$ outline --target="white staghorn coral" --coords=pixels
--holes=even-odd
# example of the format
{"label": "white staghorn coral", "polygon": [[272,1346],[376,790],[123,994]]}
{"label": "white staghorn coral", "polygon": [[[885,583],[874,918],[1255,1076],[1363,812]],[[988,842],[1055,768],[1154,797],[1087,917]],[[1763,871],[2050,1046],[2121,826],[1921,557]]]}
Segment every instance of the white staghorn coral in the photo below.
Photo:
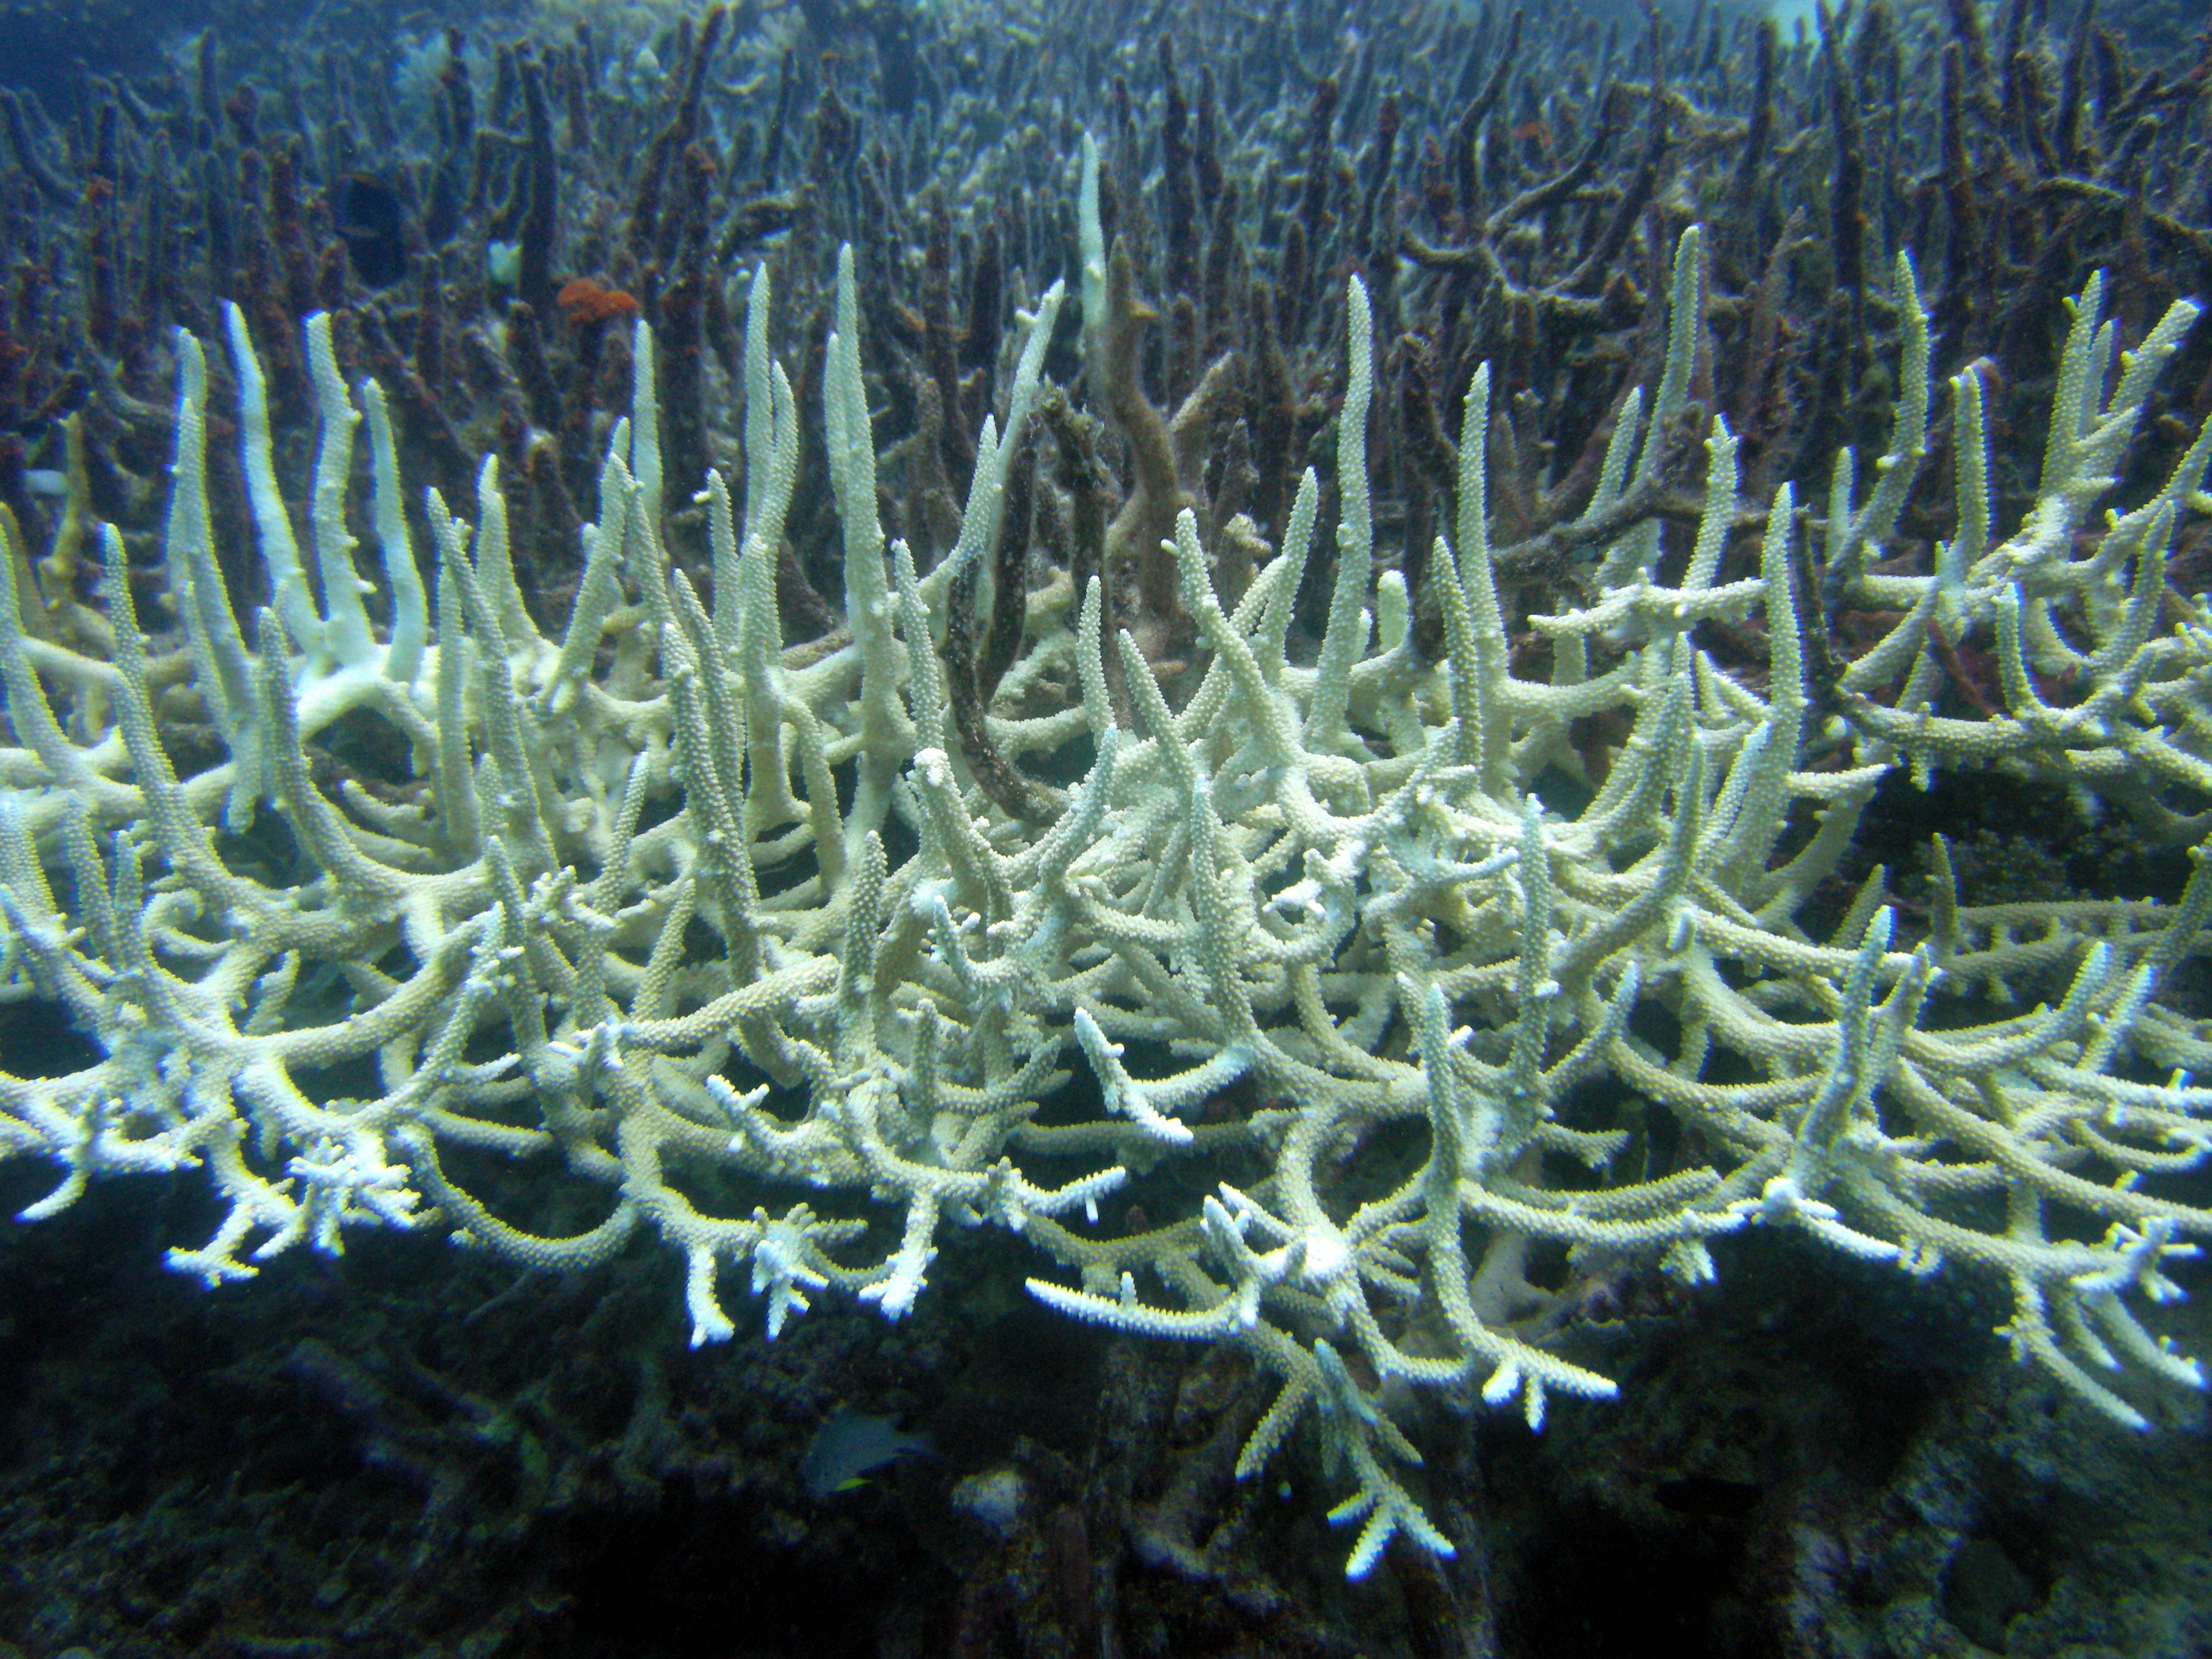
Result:
{"label": "white staghorn coral", "polygon": [[[1410,628],[1412,598],[1396,570],[1375,577],[1363,422],[1371,348],[1364,292],[1351,287],[1342,497],[1328,631],[1310,666],[1290,660],[1291,609],[1316,532],[1319,489],[1310,474],[1282,544],[1234,603],[1216,595],[1195,516],[1176,525],[1182,600],[1206,651],[1194,690],[1175,708],[1095,584],[1029,594],[1022,650],[983,729],[1000,761],[1088,755],[1087,770],[1049,823],[994,805],[949,720],[937,637],[954,584],[998,538],[1010,459],[1029,423],[1059,302],[1034,318],[1002,426],[988,422],[957,546],[927,576],[877,524],[872,454],[849,257],[842,266],[824,426],[842,520],[850,636],[834,648],[786,651],[776,619],[773,562],[793,488],[798,414],[768,356],[763,278],[752,301],[742,514],[718,477],[705,491],[715,570],[711,606],[673,571],[662,545],[650,350],[603,471],[587,561],[563,635],[541,633],[509,566],[500,480],[481,479],[472,526],[432,494],[436,578],[425,586],[399,511],[400,480],[374,388],[365,395],[389,627],[374,628],[342,506],[360,414],[310,325],[320,405],[312,579],[267,464],[267,417],[242,326],[242,446],[274,601],[243,626],[223,589],[204,495],[206,380],[198,346],[184,339],[167,582],[181,633],[169,655],[149,657],[118,538],[107,532],[109,656],[90,655],[27,629],[28,562],[0,557],[0,665],[16,746],[0,751],[4,995],[58,1005],[100,1051],[52,1076],[0,1075],[0,1149],[61,1170],[50,1215],[100,1175],[199,1166],[229,1206],[213,1239],[172,1260],[212,1285],[302,1241],[333,1251],[361,1224],[451,1228],[459,1238],[544,1268],[602,1260],[641,1225],[685,1258],[694,1343],[727,1337],[722,1272],[744,1265],[772,1334],[828,1291],[873,1301],[890,1318],[924,1292],[942,1223],[1022,1232],[1048,1270],[1030,1282],[1046,1304],[1131,1331],[1237,1346],[1280,1381],[1239,1470],[1255,1474],[1312,1407],[1362,1524],[1349,1559],[1365,1571],[1391,1537],[1449,1553],[1404,1473],[1419,1459],[1379,1394],[1391,1382],[1516,1401],[1534,1425],[1552,1393],[1606,1396],[1609,1382],[1537,1340],[1521,1264],[1535,1243],[1583,1264],[1638,1255],[1692,1281],[1715,1270],[1708,1241],[1752,1224],[1923,1273],[1984,1273],[2008,1285],[2017,1351],[2124,1423],[2143,1421],[2114,1375],[2130,1369],[2202,1386],[2136,1314],[2212,1214],[2160,1195],[2154,1177],[2198,1165],[2212,1144],[2207,1028],[2157,1000],[2212,896],[2201,859],[2181,901],[1961,908],[1947,878],[1923,938],[1902,938],[1879,872],[1825,939],[1802,921],[1809,895],[1838,868],[1878,777],[1900,763],[2024,765],[2063,777],[2191,840],[2211,787],[2212,617],[2178,625],[2164,582],[2164,550],[2212,455],[2211,433],[2153,499],[2084,535],[2153,384],[2195,313],[2177,307],[2107,386],[2112,326],[2081,297],[2035,510],[1994,544],[1971,377],[1954,385],[1961,524],[1923,576],[1878,574],[1927,441],[1928,366],[1909,266],[1900,266],[1905,395],[1863,504],[1847,457],[1826,521],[1826,599],[1902,616],[1833,689],[1813,683],[1802,534],[1786,489],[1767,513],[1757,574],[1723,580],[1737,477],[1721,422],[1707,440],[1704,528],[1671,584],[1652,523],[1633,524],[1601,550],[1585,601],[1530,620],[1548,647],[1548,678],[1514,672],[1485,520],[1487,374],[1468,399],[1454,533],[1430,568],[1446,654],[1425,660]],[[1695,233],[1679,254],[1672,349],[1648,420],[1632,404],[1607,461],[1599,508],[1657,466],[1684,412],[1698,303]],[[583,1233],[545,1237],[490,1211],[449,1170],[450,1153],[508,1158],[549,1187],[605,1194],[605,1218]],[[1988,628],[1999,642],[2006,709],[1998,719],[1929,713],[1935,632]],[[303,745],[351,715],[389,727],[413,754],[397,800],[347,782],[333,798]],[[1092,1225],[1101,1198],[1165,1159],[1213,1188],[1193,1212],[1104,1237]],[[1550,810],[1536,782],[1586,773],[1575,723],[1606,716],[1626,732],[1571,816]],[[161,722],[181,696],[214,726],[228,759],[179,778],[161,743]],[[1723,672],[1697,641],[1704,623],[1757,618],[1763,687]],[[1680,1165],[1648,1172],[1627,1157],[1623,1101],[1672,1117]],[[1097,1077],[1102,1110],[1075,1118],[1079,1063]],[[258,813],[289,833],[264,843],[235,835]],[[2047,981],[2057,1004],[2023,1007],[2008,988]],[[2037,688],[2061,670],[2082,688],[2067,705]],[[1126,688],[1133,730],[1117,726],[1109,684]]]}

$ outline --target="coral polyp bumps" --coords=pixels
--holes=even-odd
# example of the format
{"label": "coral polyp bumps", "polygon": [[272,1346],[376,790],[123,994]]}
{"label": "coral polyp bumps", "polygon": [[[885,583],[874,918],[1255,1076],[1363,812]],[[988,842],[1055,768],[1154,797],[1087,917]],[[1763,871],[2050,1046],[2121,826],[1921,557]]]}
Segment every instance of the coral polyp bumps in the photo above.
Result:
{"label": "coral polyp bumps", "polygon": [[[105,1174],[198,1167],[228,1214],[213,1237],[172,1255],[211,1285],[303,1241],[335,1251],[349,1227],[434,1227],[548,1269],[606,1258],[641,1227],[681,1253],[695,1343],[726,1337],[724,1275],[748,1282],[772,1335],[821,1293],[848,1293],[896,1318],[922,1294],[946,1222],[1006,1229],[1037,1258],[1031,1289],[1050,1306],[1132,1331],[1237,1346],[1281,1384],[1241,1470],[1313,1416],[1348,1481],[1355,1574],[1397,1533],[1439,1552],[1408,1474],[1416,1449],[1380,1406],[1386,1386],[1516,1401],[1534,1423],[1551,1395],[1607,1395],[1607,1380],[1541,1341],[1564,1293],[1528,1265],[1540,1249],[1580,1279],[1638,1259],[1692,1282],[1715,1271],[1710,1240],[1753,1224],[1796,1230],[1919,1277],[1982,1274],[2009,1290],[2014,1349],[2116,1418],[2142,1421],[2124,1373],[2202,1385],[2138,1311],[2212,1215],[2163,1194],[2212,1145],[2205,1023],[2160,1000],[2197,945],[2212,887],[2199,860],[2179,901],[1960,905],[1939,840],[1931,899],[1907,920],[1876,871],[1818,933],[1805,919],[1887,769],[2002,766],[2061,781],[2187,846],[2203,833],[2212,765],[2212,620],[2165,576],[2177,522],[2206,509],[2203,434],[2165,483],[2125,512],[2094,517],[2161,371],[2196,315],[2178,305],[2132,353],[2118,354],[2094,283],[2076,304],[2034,504],[2002,539],[1992,519],[1978,380],[1943,392],[1952,424],[1956,520],[1917,574],[1894,574],[1932,403],[1927,340],[1909,264],[1897,274],[1903,357],[1888,448],[1862,486],[1840,460],[1824,515],[1802,515],[1787,490],[1748,513],[1739,500],[1735,439],[1690,398],[1702,296],[1696,233],[1678,251],[1666,372],[1614,424],[1594,496],[1547,611],[1510,640],[1486,528],[1486,372],[1468,392],[1454,529],[1431,550],[1424,595],[1379,574],[1364,448],[1372,325],[1356,282],[1348,305],[1333,575],[1317,651],[1292,646],[1321,489],[1310,472],[1278,549],[1231,598],[1217,592],[1218,551],[1189,510],[1174,521],[1175,625],[1196,643],[1172,702],[1093,578],[994,595],[1012,459],[1038,416],[1058,289],[1043,297],[1000,416],[985,425],[958,542],[926,574],[902,542],[885,553],[848,254],[827,353],[823,429],[842,531],[847,629],[787,650],[777,619],[775,562],[798,466],[799,422],[767,344],[761,277],[746,366],[743,505],[707,479],[711,603],[672,565],[663,542],[659,406],[643,348],[630,418],[614,432],[565,629],[541,632],[517,590],[498,478],[489,466],[471,504],[427,497],[432,546],[416,546],[380,393],[344,385],[325,325],[307,327],[321,422],[307,550],[288,518],[270,460],[270,419],[242,321],[228,345],[240,389],[240,451],[272,602],[242,619],[226,592],[207,494],[202,349],[181,337],[174,493],[161,567],[173,626],[155,653],[118,537],[106,531],[103,611],[42,592],[20,545],[10,545],[0,624],[13,747],[0,752],[6,995],[60,1006],[99,1057],[58,1075],[0,1075],[0,1141],[61,1171],[44,1217]],[[376,787],[319,781],[309,748],[344,724],[397,737],[412,760]],[[1702,439],[1703,511],[1692,546],[1668,550],[1649,486]],[[1988,641],[1997,684],[1976,719],[1935,713],[1947,652],[1969,635]],[[370,447],[368,532],[383,562],[373,623],[344,501],[364,417]],[[603,1219],[550,1234],[519,1194],[603,1193]],[[1163,1164],[1188,1166],[1117,1234],[1099,1200]],[[1012,617],[984,707],[973,704],[975,617]],[[180,776],[165,726],[204,722],[226,758]],[[1839,667],[1826,619],[1845,605],[1882,630]],[[1093,230],[1085,328],[1092,353],[1105,312]],[[1671,1166],[1650,1157],[1646,1121],[1672,1120]],[[495,1170],[500,1215],[455,1172]],[[1159,1213],[1174,1191],[1211,1190],[1192,1213]],[[1432,604],[1442,647],[1425,652],[1416,605]]]}

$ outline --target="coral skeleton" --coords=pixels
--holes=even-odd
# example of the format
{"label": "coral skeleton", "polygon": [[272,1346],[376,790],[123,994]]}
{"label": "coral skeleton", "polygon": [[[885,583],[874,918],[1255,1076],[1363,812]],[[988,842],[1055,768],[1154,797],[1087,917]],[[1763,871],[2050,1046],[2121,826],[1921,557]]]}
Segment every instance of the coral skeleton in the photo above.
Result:
{"label": "coral skeleton", "polygon": [[[0,1152],[58,1171],[51,1217],[93,1179],[198,1170],[227,1207],[172,1264],[213,1285],[350,1228],[449,1229],[463,1243],[546,1270],[604,1262],[641,1229],[686,1263],[691,1341],[731,1335],[727,1288],[748,1283],[771,1337],[819,1297],[860,1298],[891,1320],[915,1309],[948,1224],[1021,1234],[1044,1305],[1121,1331],[1234,1346],[1278,1383],[1238,1473],[1255,1476],[1303,1423],[1342,1480],[1350,1572],[1371,1569],[1394,1536],[1443,1554],[1394,1395],[1516,1406],[1533,1426],[1555,1395],[1606,1398],[1616,1385],[1552,1340],[1561,1294],[1536,1257],[1576,1272],[1644,1260],[1694,1284],[1716,1272],[1712,1240],[1777,1228],[1917,1279],[1981,1275],[2008,1295],[2014,1352],[2124,1424],[2145,1424],[2143,1379],[2203,1387],[2142,1312],[2212,1214],[2161,1194],[2212,1149],[2212,1030],[2160,999],[2198,944],[2212,886],[2201,849],[2179,901],[1962,906],[1940,839],[1927,906],[1907,910],[1878,870],[1815,928],[1878,781],[1890,770],[2012,767],[2130,812],[2171,845],[2202,841],[2212,799],[2212,615],[2166,581],[2177,524],[2207,509],[2203,432],[2171,477],[2126,512],[2100,514],[2147,399],[2197,309],[2184,303],[2119,353],[2094,283],[2076,301],[2043,465],[2023,520],[1995,524],[1978,386],[1949,387],[1958,521],[1923,574],[1891,574],[1929,441],[1927,326],[1903,259],[1896,416],[1865,474],[1847,452],[1823,520],[1786,489],[1744,512],[1735,437],[1692,397],[1703,296],[1698,231],[1677,252],[1664,373],[1615,422],[1591,516],[1702,440],[1703,514],[1693,546],[1671,555],[1647,516],[1577,562],[1517,640],[1487,533],[1487,370],[1466,392],[1452,530],[1425,565],[1444,647],[1431,659],[1404,575],[1378,556],[1366,448],[1374,326],[1350,283],[1331,581],[1317,650],[1295,646],[1295,602],[1325,521],[1309,471],[1280,544],[1231,599],[1188,506],[1167,550],[1201,649],[1173,698],[1099,586],[1062,574],[1020,596],[1022,634],[980,728],[994,768],[1080,778],[1018,817],[956,718],[951,595],[963,580],[988,591],[1013,461],[1046,392],[1042,368],[1062,301],[1040,300],[1004,405],[985,422],[957,545],[928,571],[885,543],[848,250],[826,353],[823,428],[843,536],[846,629],[787,647],[775,574],[800,446],[799,412],[771,357],[757,275],[745,364],[742,495],[709,475],[710,603],[672,566],[662,523],[661,410],[643,339],[629,416],[614,428],[564,629],[541,631],[509,558],[501,478],[485,465],[471,503],[426,494],[430,545],[413,536],[383,392],[341,378],[325,319],[307,326],[319,446],[304,547],[273,465],[270,410],[243,318],[231,313],[240,450],[270,604],[241,614],[206,489],[212,406],[204,347],[182,333],[158,651],[120,535],[105,531],[104,627],[45,627],[28,552],[0,556],[0,662],[15,746],[0,750],[0,995],[59,1006],[96,1054],[53,1075],[0,1075]],[[1978,629],[1995,641],[2002,707],[1988,719],[1937,714],[1945,643]],[[1082,332],[1096,355],[1109,330],[1096,185],[1085,191]],[[1881,639],[1835,676],[1815,672],[1841,608],[1886,618]],[[1179,1163],[1182,1188],[1150,1186],[1138,1229],[1116,1236],[1099,1206]],[[176,723],[218,738],[221,762],[184,775],[164,744]],[[410,757],[401,778],[343,768],[364,730]],[[365,423],[368,580],[346,508]],[[1717,661],[1709,623],[1763,643],[1764,662]]]}

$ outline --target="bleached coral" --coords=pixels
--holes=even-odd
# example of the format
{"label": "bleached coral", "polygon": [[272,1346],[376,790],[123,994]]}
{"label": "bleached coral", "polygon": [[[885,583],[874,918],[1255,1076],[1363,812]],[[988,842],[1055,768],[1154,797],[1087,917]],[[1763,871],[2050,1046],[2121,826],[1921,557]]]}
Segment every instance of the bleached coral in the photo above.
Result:
{"label": "bleached coral", "polygon": [[[1785,489],[1766,513],[1757,574],[1722,580],[1738,508],[1735,438],[1715,420],[1706,443],[1704,527],[1672,580],[1655,524],[1601,549],[1587,599],[1534,619],[1548,675],[1515,671],[1486,531],[1486,374],[1462,422],[1455,530],[1430,559],[1444,659],[1417,649],[1405,582],[1376,571],[1363,413],[1372,393],[1370,322],[1350,288],[1347,388],[1328,633],[1311,664],[1291,661],[1292,604],[1321,526],[1310,473],[1280,546],[1229,609],[1194,520],[1176,526],[1182,599],[1206,650],[1194,688],[1174,708],[1127,635],[1063,579],[1028,594],[1021,649],[986,724],[1000,762],[1088,756],[1049,822],[1012,817],[979,787],[949,710],[941,635],[956,580],[987,570],[1060,294],[1033,320],[1002,422],[987,422],[958,544],[928,574],[884,547],[848,257],[826,360],[826,435],[843,532],[848,635],[786,649],[774,601],[798,414],[768,355],[763,278],[753,301],[742,514],[719,477],[706,480],[714,578],[710,605],[672,566],[662,543],[658,406],[643,339],[632,417],[616,431],[565,631],[542,634],[512,571],[495,471],[465,523],[433,492],[434,579],[410,543],[380,395],[349,393],[313,323],[321,433],[311,564],[269,466],[251,343],[234,319],[241,435],[272,607],[242,625],[222,579],[204,491],[206,379],[182,337],[176,489],[165,568],[181,639],[149,656],[120,547],[106,533],[112,654],[48,635],[20,548],[0,559],[0,662],[17,746],[0,751],[5,994],[63,1006],[100,1056],[52,1076],[0,1075],[0,1148],[58,1167],[51,1215],[99,1175],[198,1166],[228,1212],[214,1238],[173,1255],[210,1284],[305,1241],[328,1251],[358,1224],[448,1227],[462,1240],[544,1268],[598,1261],[643,1225],[684,1258],[694,1343],[727,1337],[724,1268],[747,1267],[769,1332],[842,1291],[896,1319],[915,1308],[946,1220],[1022,1233],[1046,1304],[1158,1336],[1237,1345],[1280,1382],[1239,1471],[1260,1469],[1310,1414],[1351,1489],[1364,1573],[1395,1534],[1448,1553],[1405,1472],[1419,1461],[1381,1402],[1391,1384],[1516,1400],[1534,1425],[1553,1393],[1605,1396],[1608,1380],[1536,1340],[1527,1256],[1548,1241],[1580,1263],[1643,1256],[1711,1278],[1710,1239],[1755,1224],[1924,1274],[1982,1272],[2008,1285],[2023,1354],[2117,1419],[2144,1420],[2113,1382],[2127,1368],[2201,1387],[2137,1314],[2212,1215],[2160,1194],[2212,1145],[2206,1027],[2157,1000],[2212,905],[2197,871],[2178,906],[2121,901],[1962,908],[1940,883],[1925,936],[1911,940],[1878,872],[1823,938],[1807,929],[1808,898],[1838,868],[1877,780],[1899,763],[2024,764],[2056,773],[2191,836],[2203,785],[2212,617],[2167,622],[2164,551],[2212,453],[2211,435],[2151,502],[2087,529],[2159,372],[2194,312],[2178,307],[2109,386],[2112,326],[2082,298],[2035,511],[1992,545],[1984,458],[1956,445],[1962,522],[1924,576],[1877,574],[1926,443],[1928,363],[1909,267],[1899,272],[1905,343],[1897,425],[1863,505],[1848,461],[1825,528],[1831,589],[1904,619],[1845,672],[1838,694],[1808,670],[1803,530]],[[1695,234],[1684,239],[1672,339],[1650,414],[1620,420],[1599,489],[1617,499],[1681,424],[1699,306]],[[494,1212],[454,1177],[454,1156],[507,1160],[545,1191],[596,1188],[596,1225],[559,1237]],[[1936,634],[1989,627],[2005,668],[2005,715],[1983,722],[1929,713]],[[317,783],[306,746],[345,718],[382,724],[411,750],[404,787]],[[1109,1237],[1099,1200],[1168,1159],[1213,1190],[1194,1212]],[[390,623],[371,626],[343,501],[365,418]],[[1583,775],[1576,729],[1601,716],[1626,732],[1571,816],[1535,793],[1547,774]],[[1668,1115],[1680,1167],[1647,1171],[1600,1087]],[[179,777],[161,741],[179,699],[220,732],[224,763]],[[1764,680],[1725,671],[1698,642],[1707,620],[1756,620]],[[1078,1066],[1095,1077],[1103,1112],[1068,1121]],[[2033,677],[2070,672],[2077,701],[2054,704]],[[1977,434],[1971,379],[1954,388],[1961,432]],[[2063,987],[2057,1004],[2023,1007],[2010,988]],[[1110,653],[1136,729],[1117,726]]]}

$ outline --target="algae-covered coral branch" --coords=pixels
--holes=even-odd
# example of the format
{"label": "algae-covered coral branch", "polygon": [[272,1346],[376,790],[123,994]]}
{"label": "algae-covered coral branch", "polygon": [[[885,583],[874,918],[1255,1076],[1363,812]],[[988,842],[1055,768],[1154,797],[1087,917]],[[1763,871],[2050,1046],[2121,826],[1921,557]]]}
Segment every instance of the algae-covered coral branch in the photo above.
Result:
{"label": "algae-covered coral branch", "polygon": [[[1926,574],[1883,568],[1927,441],[1927,343],[1908,265],[1895,302],[1907,321],[1890,446],[1863,504],[1846,457],[1824,527],[1827,580],[1790,490],[1763,504],[1755,572],[1734,574],[1737,441],[1723,420],[1705,434],[1702,525],[1685,554],[1632,523],[1579,571],[1589,594],[1507,635],[1486,517],[1487,373],[1477,373],[1462,425],[1453,529],[1427,561],[1444,651],[1419,649],[1403,576],[1375,572],[1362,418],[1372,392],[1367,295],[1351,287],[1333,598],[1310,662],[1288,647],[1299,580],[1322,530],[1318,481],[1301,488],[1282,544],[1232,602],[1187,507],[1167,548],[1202,652],[1184,696],[1064,575],[1027,593],[1021,651],[982,713],[999,763],[1082,774],[1051,822],[1011,817],[978,782],[954,720],[939,646],[955,580],[989,562],[1058,292],[1042,300],[1006,408],[984,423],[957,549],[927,574],[879,527],[849,259],[823,383],[850,634],[835,649],[783,649],[773,592],[799,437],[797,407],[768,353],[766,277],[756,277],[742,512],[719,477],[705,489],[714,590],[704,602],[664,550],[659,432],[648,341],[629,419],[615,428],[566,630],[533,623],[516,590],[496,467],[463,522],[434,491],[431,550],[410,547],[372,387],[368,464],[392,620],[362,605],[338,484],[360,415],[313,325],[325,487],[318,491],[313,574],[255,459],[268,419],[242,328],[231,335],[257,531],[276,602],[247,626],[226,595],[201,490],[210,394],[188,341],[166,575],[177,635],[149,656],[121,541],[106,536],[112,650],[105,660],[30,633],[19,560],[0,561],[0,658],[16,746],[0,752],[6,994],[59,1006],[100,1050],[56,1075],[0,1076],[0,1143],[62,1172],[42,1216],[95,1176],[198,1166],[228,1206],[214,1238],[172,1257],[210,1284],[362,1224],[447,1229],[472,1244],[550,1269],[604,1259],[641,1227],[684,1257],[694,1343],[727,1337],[725,1268],[745,1267],[772,1334],[827,1291],[901,1317],[924,1296],[946,1221],[1019,1232],[1045,1259],[1030,1287],[1044,1303],[1123,1329],[1231,1345],[1279,1381],[1239,1469],[1255,1474],[1310,1415],[1347,1482],[1356,1575],[1398,1534],[1438,1553],[1453,1544],[1423,1512],[1416,1451],[1384,1398],[1400,1386],[1518,1403],[1530,1422],[1553,1394],[1605,1397],[1613,1382],[1541,1340],[1555,1289],[1531,1267],[1544,1249],[1582,1271],[1622,1256],[1711,1278],[1713,1237],[1754,1224],[1924,1274],[1977,1272],[2009,1289],[2008,1336],[2029,1358],[2124,1423],[2143,1421],[2126,1372],[2199,1383],[2137,1313],[2212,1216],[2162,1192],[2212,1147],[2203,1024],[2160,999],[2212,906],[2202,862],[2179,902],[1966,908],[1940,883],[1926,927],[1908,931],[1879,872],[1818,928],[1811,900],[1838,871],[1877,779],[1966,762],[2053,770],[2177,833],[2194,830],[2212,621],[2162,580],[2180,516],[2199,511],[2207,437],[2153,500],[2091,527],[2158,371],[2194,313],[2179,307],[2109,381],[2112,331],[2094,286],[2079,301],[2038,502],[2005,540],[1991,522],[1984,459],[1958,442],[1958,527]],[[1697,233],[1678,249],[1667,370],[1622,413],[1597,487],[1600,505],[1634,488],[1696,416]],[[1961,722],[1930,714],[1936,652],[1975,629],[1997,638],[2007,678],[2001,716]],[[1169,1160],[1209,1196],[1114,1237],[1099,1200]],[[1830,686],[1815,683],[1824,605],[1886,611],[1887,635]],[[309,746],[379,723],[409,758],[325,788]],[[228,759],[181,776],[163,746],[180,708],[216,727]],[[604,1194],[599,1220],[556,1234],[519,1194]],[[1632,1157],[1632,1119],[1670,1119],[1680,1156]],[[1763,673],[1711,655],[1708,629],[1763,640]],[[1953,388],[1957,428],[1973,433],[1974,389]]]}

